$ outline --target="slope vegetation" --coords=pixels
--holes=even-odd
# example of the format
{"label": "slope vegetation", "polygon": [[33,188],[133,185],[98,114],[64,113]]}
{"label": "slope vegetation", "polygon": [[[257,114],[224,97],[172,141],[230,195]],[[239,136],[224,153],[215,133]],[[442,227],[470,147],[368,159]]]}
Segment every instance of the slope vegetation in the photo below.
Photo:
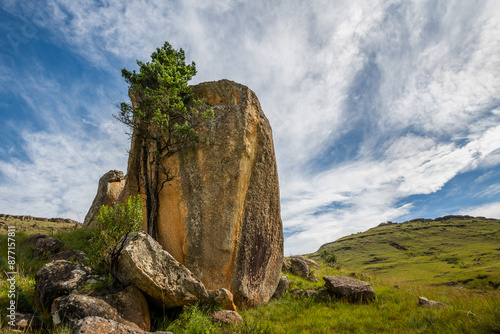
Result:
{"label": "slope vegetation", "polygon": [[447,216],[434,219],[417,219],[403,223],[384,223],[365,232],[344,237],[334,242],[323,245],[318,251],[309,256],[317,260],[325,250],[336,254],[338,260],[343,266],[378,276],[382,278],[427,283],[439,285],[463,285],[467,287],[485,289],[498,289],[500,285],[500,220],[466,216]]}

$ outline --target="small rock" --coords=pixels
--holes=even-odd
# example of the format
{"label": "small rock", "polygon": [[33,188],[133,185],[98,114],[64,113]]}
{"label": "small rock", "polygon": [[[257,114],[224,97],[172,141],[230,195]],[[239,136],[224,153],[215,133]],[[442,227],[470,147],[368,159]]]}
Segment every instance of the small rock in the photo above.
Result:
{"label": "small rock", "polygon": [[33,314],[24,314],[15,312],[15,320],[16,328],[20,329],[24,331],[31,331],[42,328],[43,324],[42,319],[37,316]]}
{"label": "small rock", "polygon": [[432,308],[439,307],[449,307],[449,305],[440,302],[429,300],[424,297],[419,297],[418,305],[424,307]]}
{"label": "small rock", "polygon": [[373,301],[377,295],[369,283],[363,281],[342,276],[326,276],[322,278],[325,280],[325,287],[331,292],[338,298],[345,298],[352,302],[364,302]]}
{"label": "small rock", "polygon": [[215,312],[211,317],[211,318],[213,322],[217,322],[225,324],[241,323],[244,321],[243,320],[240,314],[235,311],[223,310],[221,311]]}
{"label": "small rock", "polygon": [[315,299],[319,298],[319,293],[317,291],[311,290],[306,290],[306,293],[305,293],[308,298],[315,298]]}
{"label": "small rock", "polygon": [[279,283],[274,294],[272,298],[274,299],[278,299],[282,297],[286,292],[288,289],[290,284],[290,280],[288,276],[282,276],[280,279]]}
{"label": "small rock", "polygon": [[[87,317],[77,322],[73,331],[72,334],[91,334],[102,333],[125,334],[139,334],[152,333],[150,332],[146,332],[140,329],[122,324],[115,321],[99,317],[91,316],[93,317]],[[156,334],[172,334],[171,332],[157,331]]]}
{"label": "small rock", "polygon": [[55,254],[64,246],[64,243],[59,240],[55,239],[51,237],[46,237],[42,238],[39,238],[36,242],[36,243],[34,247],[34,255],[36,258],[40,258],[44,256],[46,253]]}
{"label": "small rock", "polygon": [[232,293],[228,290],[224,288],[223,288],[216,290],[208,291],[208,296],[209,301],[212,301],[220,305],[224,311],[225,310],[235,311],[237,310],[235,305],[233,301],[233,297]]}

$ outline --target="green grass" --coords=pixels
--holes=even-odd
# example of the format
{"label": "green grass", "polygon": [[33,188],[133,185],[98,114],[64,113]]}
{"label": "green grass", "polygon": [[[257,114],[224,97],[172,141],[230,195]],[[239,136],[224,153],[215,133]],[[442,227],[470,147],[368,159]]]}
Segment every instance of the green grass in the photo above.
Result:
{"label": "green grass", "polygon": [[412,221],[401,224],[390,224],[376,227],[364,232],[342,238],[334,242],[323,245],[318,251],[309,256],[314,259],[319,259],[322,251],[326,250],[335,253],[339,262],[347,267],[383,278],[392,278],[404,281],[437,284],[459,285],[479,289],[497,289],[500,285],[500,220],[468,217],[450,217],[452,218],[437,221],[427,220]]}
{"label": "green grass", "polygon": [[[474,285],[472,281],[464,285],[473,289],[438,284],[452,280],[474,277],[477,282],[498,279],[498,270],[495,266],[495,248],[500,246],[497,239],[496,228],[499,221],[482,221],[470,228],[452,226],[465,223],[452,220],[440,222],[414,222],[398,227],[389,225],[344,238],[340,243],[326,244],[328,250],[334,250],[340,263],[333,268],[325,265],[313,271],[320,281],[311,282],[290,274],[291,287],[282,299],[270,301],[267,305],[240,311],[245,324],[228,326],[211,323],[208,308],[198,305],[185,308],[183,312],[171,313],[166,317],[161,314],[154,314],[152,331],[167,330],[177,333],[369,333],[500,333],[500,293],[487,283]],[[45,262],[33,259],[32,249],[23,242],[29,234],[20,231],[17,235],[17,247],[19,274],[16,278],[22,293],[18,294],[18,311],[31,312],[32,308],[36,309],[50,328],[51,322],[49,311],[40,308],[34,297],[35,273]],[[340,275],[349,276],[354,272],[357,278],[368,280],[378,295],[376,300],[369,304],[352,304],[331,298],[324,290],[322,277]],[[60,229],[56,227],[50,230],[53,236],[65,242],[65,247],[91,251],[89,230],[69,228]],[[7,284],[3,278],[0,282],[0,301],[1,333],[8,333],[5,309],[8,305]],[[428,309],[418,306],[419,295],[445,303],[451,307],[440,309]],[[477,250],[483,269],[472,265],[465,269],[459,265]],[[294,289],[318,291],[324,299],[318,300],[293,294]],[[0,232],[0,253],[3,260],[6,256],[6,235]],[[459,232],[468,242],[456,241],[452,235]],[[408,250],[404,251],[389,245],[394,240]],[[433,234],[443,228],[451,231],[439,237]],[[69,333],[67,327],[53,331],[57,334]],[[445,270],[451,275],[441,277],[433,277]],[[367,264],[375,257],[388,259]],[[360,277],[361,272],[369,274],[370,279]],[[435,257],[420,252],[436,252]],[[351,247],[351,250],[341,251],[341,247]],[[477,275],[489,275],[482,280]],[[419,264],[413,261],[420,256]],[[437,231],[433,224],[440,225]],[[424,244],[433,241],[433,246]],[[30,229],[29,233],[39,232]],[[439,250],[430,250],[431,246]],[[408,252],[415,253],[411,257]],[[398,238],[390,239],[391,235]]]}

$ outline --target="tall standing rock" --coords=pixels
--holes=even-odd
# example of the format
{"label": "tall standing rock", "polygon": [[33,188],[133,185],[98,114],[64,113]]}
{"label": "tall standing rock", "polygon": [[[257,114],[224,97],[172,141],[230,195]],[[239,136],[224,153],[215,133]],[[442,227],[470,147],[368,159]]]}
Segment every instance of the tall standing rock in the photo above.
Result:
{"label": "tall standing rock", "polygon": [[[283,260],[283,235],[280,208],[278,177],[271,128],[256,96],[249,88],[228,80],[203,83],[192,87],[193,96],[205,103],[199,110],[213,109],[216,117],[205,122],[198,131],[203,142],[163,160],[163,164],[175,178],[166,184],[159,196],[158,241],[173,257],[188,268],[211,290],[226,288],[232,292],[237,306],[246,307],[266,303],[272,296],[280,279]],[[136,177],[139,148],[133,138],[129,159],[128,172],[123,198],[139,193],[139,182]]]}
{"label": "tall standing rock", "polygon": [[99,181],[97,194],[84,220],[84,226],[88,227],[93,224],[99,212],[99,208],[103,205],[114,206],[116,202],[122,191],[125,184],[124,176],[122,171],[115,170],[111,170],[102,176]]}

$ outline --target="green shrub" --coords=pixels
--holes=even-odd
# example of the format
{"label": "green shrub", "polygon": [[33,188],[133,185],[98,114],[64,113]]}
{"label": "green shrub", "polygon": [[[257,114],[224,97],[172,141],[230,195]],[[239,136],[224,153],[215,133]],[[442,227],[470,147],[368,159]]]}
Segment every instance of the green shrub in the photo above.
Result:
{"label": "green shrub", "polygon": [[337,257],[335,253],[334,252],[330,252],[326,250],[322,250],[324,251],[321,254],[321,258],[327,263],[336,263],[337,261]]}
{"label": "green shrub", "polygon": [[93,251],[89,255],[90,264],[92,268],[101,273],[108,275],[115,264],[120,253],[124,245],[125,240],[128,235],[141,229],[142,221],[142,198],[138,195],[128,199],[125,203],[116,205],[113,209],[107,206],[102,206],[99,210],[97,221],[92,232]]}

